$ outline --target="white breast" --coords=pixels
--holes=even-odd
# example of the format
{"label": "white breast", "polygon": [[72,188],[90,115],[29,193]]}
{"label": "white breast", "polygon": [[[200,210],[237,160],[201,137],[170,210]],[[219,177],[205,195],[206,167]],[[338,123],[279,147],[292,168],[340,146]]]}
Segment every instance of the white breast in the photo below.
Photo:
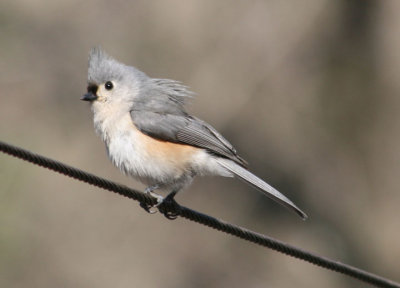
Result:
{"label": "white breast", "polygon": [[98,115],[95,116],[95,123],[96,131],[99,133],[106,145],[108,155],[113,164],[123,172],[149,185],[168,183],[177,181],[184,174],[189,172],[191,159],[188,159],[193,155],[180,150],[180,155],[172,155],[170,150],[166,151],[162,142],[145,135],[138,130],[133,124],[129,112],[121,117],[113,117],[103,118]]}

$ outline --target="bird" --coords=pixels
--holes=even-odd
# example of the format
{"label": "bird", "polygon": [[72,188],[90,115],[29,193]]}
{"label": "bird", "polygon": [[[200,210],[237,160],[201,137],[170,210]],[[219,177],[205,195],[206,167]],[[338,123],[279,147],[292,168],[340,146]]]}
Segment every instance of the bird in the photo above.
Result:
{"label": "bird", "polygon": [[[247,162],[240,156],[230,142],[209,124],[187,112],[184,104],[195,94],[179,81],[151,77],[134,67],[121,63],[106,53],[99,45],[89,51],[87,91],[80,99],[90,102],[95,130],[105,144],[107,154],[112,163],[125,174],[147,185],[144,192],[156,198],[158,204],[141,206],[149,212],[165,200],[172,201],[177,193],[190,185],[196,176],[212,176],[235,177],[254,187],[265,195],[295,212],[305,221],[307,215],[285,196],[266,182],[249,171]],[[166,199],[153,191],[162,190],[169,193]]]}

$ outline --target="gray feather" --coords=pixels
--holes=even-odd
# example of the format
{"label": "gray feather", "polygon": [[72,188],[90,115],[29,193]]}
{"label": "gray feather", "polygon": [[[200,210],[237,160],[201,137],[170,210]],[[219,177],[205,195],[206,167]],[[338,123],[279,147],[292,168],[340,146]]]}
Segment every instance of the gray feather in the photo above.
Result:
{"label": "gray feather", "polygon": [[301,210],[290,200],[285,196],[274,188],[253,174],[249,171],[233,162],[225,159],[217,159],[218,163],[238,177],[240,179],[249,184],[250,184],[259,190],[267,196],[288,208],[292,209],[294,211],[301,217],[305,220],[309,217]]}
{"label": "gray feather", "polygon": [[186,100],[194,94],[188,90],[188,88],[177,81],[166,79],[148,79],[147,85],[143,85],[139,95],[134,99],[133,106],[130,112],[133,122],[138,129],[144,133],[157,139],[178,143],[191,145],[205,149],[209,152],[230,159],[243,166],[247,164],[242,158],[238,156],[236,151],[230,143],[211,126],[203,121],[187,114],[184,107]]}
{"label": "gray feather", "polygon": [[148,80],[142,85],[140,93],[134,98],[133,109],[140,111],[144,111],[155,112],[164,114],[183,115],[185,114],[184,110],[185,110],[184,106],[188,98],[193,94],[188,90],[186,86],[182,85],[177,81],[165,79],[156,79],[148,78]]}
{"label": "gray feather", "polygon": [[128,66],[119,62],[110,56],[101,49],[101,47],[95,47],[90,50],[89,55],[88,79],[88,83],[99,85],[107,81],[111,80],[116,81],[135,82],[140,83],[144,81],[149,78],[144,73],[131,66]]}
{"label": "gray feather", "polygon": [[135,125],[139,130],[148,135],[157,139],[177,143],[190,145],[205,149],[209,152],[216,155],[231,159],[240,165],[245,166],[246,162],[239,156],[237,154],[230,143],[219,134],[216,130],[206,123],[181,111],[176,114],[167,114],[156,112],[147,111],[142,109],[138,110],[132,108],[131,113],[131,117]]}

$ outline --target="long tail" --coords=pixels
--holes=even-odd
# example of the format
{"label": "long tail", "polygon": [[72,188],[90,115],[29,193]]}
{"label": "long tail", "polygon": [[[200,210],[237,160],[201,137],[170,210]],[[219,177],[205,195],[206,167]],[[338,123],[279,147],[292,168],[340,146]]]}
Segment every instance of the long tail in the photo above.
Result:
{"label": "long tail", "polygon": [[309,217],[301,210],[290,200],[285,196],[274,188],[253,174],[249,171],[230,160],[221,158],[216,161],[221,165],[240,179],[256,188],[263,193],[268,197],[276,201],[286,207],[291,209],[297,213],[301,217],[305,220]]}

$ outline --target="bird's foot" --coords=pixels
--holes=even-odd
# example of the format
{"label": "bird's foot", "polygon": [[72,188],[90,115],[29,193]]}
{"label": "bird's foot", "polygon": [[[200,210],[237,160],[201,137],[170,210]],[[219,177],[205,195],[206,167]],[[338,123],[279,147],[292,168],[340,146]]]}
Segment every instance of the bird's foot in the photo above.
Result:
{"label": "bird's foot", "polygon": [[150,186],[145,189],[144,193],[156,198],[157,202],[156,204],[152,205],[141,202],[140,205],[144,210],[150,214],[153,214],[157,212],[154,208],[158,207],[162,202],[163,204],[164,198],[160,195],[159,194],[152,192],[155,190],[159,188],[158,184],[153,186]]}
{"label": "bird's foot", "polygon": [[[163,200],[160,204],[156,204],[160,212],[164,214],[164,215],[167,219],[172,220],[176,219],[180,214],[180,205],[176,202],[174,198],[177,192],[178,191],[174,191],[169,194]],[[168,208],[170,209],[166,209],[166,205]]]}
{"label": "bird's foot", "polygon": [[151,204],[146,204],[141,202],[140,205],[144,210],[151,214],[157,213],[156,207],[167,219],[172,220],[176,219],[179,215],[180,205],[176,202],[174,198],[178,191],[174,191],[168,194],[165,198],[158,194],[153,192],[155,190],[160,188],[156,185],[145,188],[147,189],[143,192],[157,199],[157,203],[153,205]]}

